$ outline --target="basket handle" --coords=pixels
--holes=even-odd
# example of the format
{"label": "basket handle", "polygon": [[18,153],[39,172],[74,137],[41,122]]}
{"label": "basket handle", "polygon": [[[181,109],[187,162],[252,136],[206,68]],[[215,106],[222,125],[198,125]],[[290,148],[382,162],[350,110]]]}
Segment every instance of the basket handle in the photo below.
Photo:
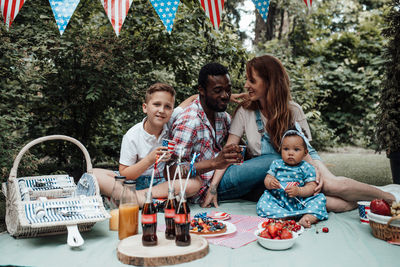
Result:
{"label": "basket handle", "polygon": [[21,159],[24,154],[33,146],[37,144],[45,141],[54,140],[64,140],[69,141],[73,143],[79,147],[83,153],[86,161],[87,173],[92,174],[93,170],[91,160],[89,154],[87,150],[82,144],[82,143],[75,139],[71,137],[63,135],[48,135],[50,136],[46,136],[38,138],[30,142],[24,146],[18,154],[14,161],[13,166],[10,172],[9,179],[15,179],[17,176],[17,170]]}
{"label": "basket handle", "polygon": [[400,215],[396,215],[398,216],[392,216],[394,217],[390,218],[388,222],[387,221],[387,226],[389,226],[392,221],[400,219]]}

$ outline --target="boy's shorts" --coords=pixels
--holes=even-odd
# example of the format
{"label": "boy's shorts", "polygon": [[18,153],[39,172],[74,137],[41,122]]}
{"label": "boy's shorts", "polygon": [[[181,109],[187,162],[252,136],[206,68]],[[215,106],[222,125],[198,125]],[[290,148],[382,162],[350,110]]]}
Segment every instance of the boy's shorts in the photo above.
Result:
{"label": "boy's shorts", "polygon": [[[151,176],[139,176],[136,180],[136,190],[140,190],[145,189],[150,187]],[[154,177],[153,183],[153,187],[154,186],[161,183],[166,182],[165,178],[163,177]],[[113,171],[118,175],[120,175],[119,171]]]}

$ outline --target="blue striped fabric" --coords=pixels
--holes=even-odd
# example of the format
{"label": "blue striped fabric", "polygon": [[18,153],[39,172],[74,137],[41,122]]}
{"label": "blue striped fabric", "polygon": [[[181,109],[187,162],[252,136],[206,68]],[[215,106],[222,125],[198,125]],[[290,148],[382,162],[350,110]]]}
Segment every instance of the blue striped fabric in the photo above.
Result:
{"label": "blue striped fabric", "polygon": [[[107,218],[106,217],[100,208],[100,205],[97,199],[89,197],[84,200],[85,204],[81,199],[77,199],[54,201],[50,200],[45,202],[41,202],[37,201],[28,203],[24,205],[25,213],[26,217],[30,224],[46,223],[57,222],[70,222],[79,221],[80,223],[83,221],[91,222],[103,219]],[[36,214],[39,209],[45,210],[44,211],[45,216],[39,216]],[[72,216],[63,216],[62,213],[68,211],[72,212]]]}
{"label": "blue striped fabric", "polygon": [[95,179],[91,174],[85,173],[84,173],[80,179],[77,185],[76,194],[78,196],[82,195],[89,196],[94,196],[96,193],[96,183]]}

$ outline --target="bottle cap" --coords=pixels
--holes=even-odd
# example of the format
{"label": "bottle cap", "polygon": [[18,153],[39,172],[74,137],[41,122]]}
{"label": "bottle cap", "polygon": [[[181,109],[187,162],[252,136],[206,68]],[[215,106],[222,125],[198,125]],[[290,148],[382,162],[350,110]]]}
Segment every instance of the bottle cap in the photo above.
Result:
{"label": "bottle cap", "polygon": [[122,176],[118,175],[114,177],[116,181],[117,180],[121,180],[126,179],[126,176]]}
{"label": "bottle cap", "polygon": [[131,185],[135,185],[136,184],[136,180],[126,180],[125,179],[124,184]]}

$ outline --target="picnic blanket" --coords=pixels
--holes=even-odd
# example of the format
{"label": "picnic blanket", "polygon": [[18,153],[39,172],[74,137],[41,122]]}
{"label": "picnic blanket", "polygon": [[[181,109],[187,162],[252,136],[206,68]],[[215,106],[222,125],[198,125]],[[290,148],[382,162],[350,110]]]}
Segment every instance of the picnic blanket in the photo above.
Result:
{"label": "picnic blanket", "polygon": [[[179,265],[180,266],[236,266],[240,267],[261,266],[303,266],[307,267],[320,266],[353,266],[357,267],[380,266],[390,267],[399,266],[399,260],[400,246],[393,245],[373,237],[369,226],[360,224],[358,210],[344,213],[329,213],[329,220],[320,223],[318,227],[325,226],[329,228],[329,233],[316,233],[315,227],[303,233],[291,249],[283,251],[271,251],[263,248],[255,241],[235,249],[210,243],[210,250],[208,255],[201,259]],[[0,234],[0,265],[11,265],[44,267],[51,266],[67,267],[82,266],[88,267],[95,266],[128,266],[119,262],[116,255],[116,248],[119,241],[117,232],[108,231],[108,221],[97,223],[90,232],[81,233],[86,243],[79,249],[71,249],[66,243],[67,235],[22,239],[15,239],[6,233]],[[225,211],[235,215],[256,216],[256,203],[242,200],[222,202],[219,208],[203,209],[197,206],[191,206],[191,213],[195,214],[204,211]],[[164,214],[158,214],[159,224],[164,224]]]}

